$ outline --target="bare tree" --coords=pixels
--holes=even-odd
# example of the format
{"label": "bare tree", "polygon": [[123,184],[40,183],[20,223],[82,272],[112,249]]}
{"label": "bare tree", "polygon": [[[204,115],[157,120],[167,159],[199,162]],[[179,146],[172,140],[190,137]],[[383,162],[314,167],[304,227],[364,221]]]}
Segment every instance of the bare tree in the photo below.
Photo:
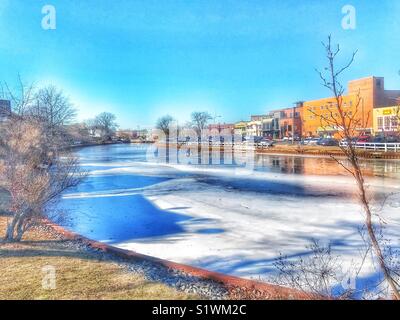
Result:
{"label": "bare tree", "polygon": [[359,157],[356,146],[352,141],[360,128],[365,128],[368,120],[362,121],[363,117],[359,113],[359,106],[362,99],[358,93],[356,104],[353,113],[346,112],[343,107],[343,100],[344,88],[339,79],[342,73],[350,67],[354,61],[357,51],[353,53],[348,63],[338,69],[336,66],[336,59],[340,51],[339,45],[333,47],[331,41],[330,35],[327,43],[323,43],[328,63],[323,72],[318,71],[323,86],[330,90],[334,97],[335,105],[331,107],[327,116],[313,113],[319,117],[323,128],[336,128],[338,136],[347,143],[340,146],[349,164],[346,164],[332,155],[330,156],[349,173],[355,180],[357,187],[357,198],[364,211],[365,217],[365,224],[370,243],[379,263],[380,268],[395,298],[400,300],[399,286],[390,267],[386,262],[384,253],[379,243],[373,221],[373,213],[367,196],[367,192],[364,177],[360,166]]}
{"label": "bare tree", "polygon": [[88,129],[86,130],[90,131],[92,134],[93,132],[94,131],[96,127],[96,123],[95,119],[87,119],[84,122],[84,126]]}
{"label": "bare tree", "polygon": [[91,136],[90,137],[91,128],[88,127],[86,123],[75,123],[70,125],[64,126],[64,130],[63,139],[65,143],[70,145],[79,142],[82,144],[93,142],[93,140]]}
{"label": "bare tree", "polygon": [[156,127],[158,129],[164,132],[167,138],[168,137],[170,132],[170,128],[174,120],[174,118],[173,117],[169,115],[164,115],[166,116],[161,117],[157,120]]}
{"label": "bare tree", "polygon": [[36,223],[41,218],[45,216],[49,206],[57,200],[60,194],[68,188],[77,185],[85,175],[80,169],[76,157],[64,150],[58,150],[56,145],[49,146],[49,141],[46,137],[46,129],[42,123],[32,118],[20,118],[11,119],[2,130],[0,137],[0,186],[8,192],[11,198],[8,210],[12,214],[7,226],[5,241],[20,241],[24,233]]}
{"label": "bare tree", "polygon": [[196,132],[199,138],[201,138],[202,133],[206,128],[208,123],[212,118],[212,116],[207,112],[193,112],[191,115],[191,125],[192,127]]}
{"label": "bare tree", "polygon": [[62,91],[53,86],[49,86],[39,90],[35,96],[35,101],[29,109],[29,115],[44,123],[48,129],[50,134],[54,135],[56,129],[60,129],[64,126],[70,124],[76,117],[76,109],[72,105],[68,98],[64,95]]}
{"label": "bare tree", "polygon": [[11,88],[7,82],[0,83],[0,97],[1,97],[10,101],[12,106],[13,116],[25,116],[28,111],[34,102],[35,98],[35,87],[33,83],[29,84],[24,83],[21,76],[18,74],[18,82],[15,88]]}
{"label": "bare tree", "polygon": [[116,122],[116,117],[114,114],[107,112],[103,112],[96,116],[94,120],[94,125],[95,125],[97,129],[101,130],[103,138],[110,139],[118,127],[118,125]]}

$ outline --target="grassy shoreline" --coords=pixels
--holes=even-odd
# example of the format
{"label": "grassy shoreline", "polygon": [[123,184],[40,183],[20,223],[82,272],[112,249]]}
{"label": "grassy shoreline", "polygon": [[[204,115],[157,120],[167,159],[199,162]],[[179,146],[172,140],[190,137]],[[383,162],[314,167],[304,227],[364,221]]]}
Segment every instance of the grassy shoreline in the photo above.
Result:
{"label": "grassy shoreline", "polygon": [[[0,300],[67,299],[87,299],[91,300],[98,299],[195,299],[200,297],[196,295],[185,293],[160,282],[150,281],[143,275],[137,272],[133,272],[105,254],[91,249],[78,242],[65,239],[40,225],[27,233],[21,243],[8,243],[0,242],[0,269],[2,273],[0,280]],[[46,279],[48,265],[55,270],[55,289],[45,289],[42,284]],[[3,238],[8,216],[0,213],[0,238]]]}

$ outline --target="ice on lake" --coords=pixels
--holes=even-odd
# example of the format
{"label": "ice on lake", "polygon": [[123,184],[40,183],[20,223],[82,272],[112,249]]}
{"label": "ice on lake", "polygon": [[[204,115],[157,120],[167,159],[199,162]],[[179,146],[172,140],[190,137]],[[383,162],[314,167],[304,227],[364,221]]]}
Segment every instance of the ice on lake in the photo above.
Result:
{"label": "ice on lake", "polygon": [[[134,250],[140,253],[242,277],[262,279],[274,272],[273,263],[280,253],[293,257],[307,255],[307,246],[313,238],[323,243],[331,243],[334,252],[340,255],[344,265],[350,267],[360,263],[365,245],[359,232],[363,219],[362,210],[353,197],[354,182],[336,162],[328,158],[260,155],[254,158],[254,172],[244,175],[237,174],[235,167],[228,165],[198,165],[166,164],[146,161],[146,148],[139,145],[112,145],[85,148],[79,151],[82,167],[89,171],[89,177],[76,189],[68,191],[61,200],[60,208],[68,213],[69,220],[67,227],[87,237],[108,243],[121,248]],[[398,189],[400,162],[375,160],[362,162],[373,204],[388,223],[387,234],[392,240],[394,245],[398,245],[400,225]],[[376,270],[370,261],[364,265],[359,276],[360,282],[376,278]],[[380,204],[390,195],[382,209]]]}

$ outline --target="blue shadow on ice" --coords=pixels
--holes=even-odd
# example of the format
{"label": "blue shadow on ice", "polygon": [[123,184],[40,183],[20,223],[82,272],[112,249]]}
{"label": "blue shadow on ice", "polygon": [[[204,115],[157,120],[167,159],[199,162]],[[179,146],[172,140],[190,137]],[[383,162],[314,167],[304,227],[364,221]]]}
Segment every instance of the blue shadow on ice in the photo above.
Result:
{"label": "blue shadow on ice", "polygon": [[159,237],[182,233],[186,230],[178,223],[191,219],[191,217],[173,212],[159,209],[148,200],[141,195],[131,195],[129,196],[63,199],[60,207],[66,209],[68,213],[69,222],[67,226],[76,232],[90,238],[110,243],[118,243],[130,240],[136,240],[153,237]]}

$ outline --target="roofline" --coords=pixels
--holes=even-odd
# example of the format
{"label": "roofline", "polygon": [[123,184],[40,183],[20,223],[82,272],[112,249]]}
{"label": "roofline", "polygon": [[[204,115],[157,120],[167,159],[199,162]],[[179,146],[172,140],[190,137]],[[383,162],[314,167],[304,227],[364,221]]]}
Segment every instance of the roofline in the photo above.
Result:
{"label": "roofline", "polygon": [[376,79],[381,78],[379,79],[384,79],[384,77],[378,76],[369,76],[360,78],[356,79],[350,80],[347,82],[349,83],[361,80],[369,79],[373,78],[371,79]]}
{"label": "roofline", "polygon": [[[304,104],[306,104],[312,102],[316,102],[321,100],[325,100],[336,99],[333,95],[332,97],[329,97],[317,99],[304,101],[303,105]],[[341,96],[344,97],[357,97],[357,94],[351,94],[353,95],[347,94]]]}

